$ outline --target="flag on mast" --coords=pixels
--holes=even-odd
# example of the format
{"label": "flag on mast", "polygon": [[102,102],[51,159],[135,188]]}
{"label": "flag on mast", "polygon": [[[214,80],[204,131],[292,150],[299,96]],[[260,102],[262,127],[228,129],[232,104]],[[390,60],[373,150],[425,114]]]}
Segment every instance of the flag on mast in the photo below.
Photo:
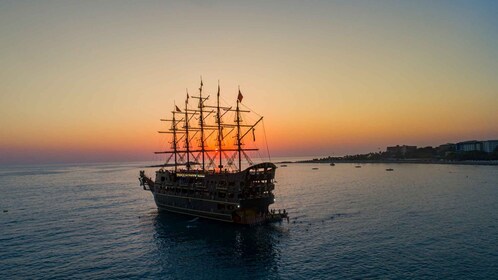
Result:
{"label": "flag on mast", "polygon": [[186,101],[188,104],[189,95],[188,93],[188,89],[186,89],[186,96],[187,96]]}
{"label": "flag on mast", "polygon": [[239,87],[238,97],[237,98],[239,102],[242,102],[243,96],[240,90],[240,89]]}
{"label": "flag on mast", "polygon": [[219,98],[220,94],[220,85],[218,80],[218,88],[217,95]]}
{"label": "flag on mast", "polygon": [[176,109],[176,112],[182,112],[179,107],[175,105]]}

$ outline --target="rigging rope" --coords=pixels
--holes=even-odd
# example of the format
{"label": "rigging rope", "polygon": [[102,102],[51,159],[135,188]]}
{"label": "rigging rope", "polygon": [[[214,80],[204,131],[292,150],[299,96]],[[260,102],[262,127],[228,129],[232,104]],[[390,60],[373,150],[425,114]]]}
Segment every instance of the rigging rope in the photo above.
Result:
{"label": "rigging rope", "polygon": [[246,109],[250,111],[259,117],[263,117],[263,116],[259,114],[252,109],[245,105],[241,103],[239,104],[241,105]]}
{"label": "rigging rope", "polygon": [[264,120],[262,121],[263,125],[264,135],[266,146],[267,151],[269,160],[271,163],[271,157],[270,153],[267,139],[266,134],[266,132]]}

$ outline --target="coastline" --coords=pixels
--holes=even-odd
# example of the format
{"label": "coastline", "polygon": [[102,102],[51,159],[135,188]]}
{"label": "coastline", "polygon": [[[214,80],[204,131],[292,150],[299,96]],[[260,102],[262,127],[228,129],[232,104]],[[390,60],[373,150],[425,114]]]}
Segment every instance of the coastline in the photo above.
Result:
{"label": "coastline", "polygon": [[477,160],[459,161],[440,160],[422,159],[400,159],[368,160],[315,160],[311,160],[297,161],[290,161],[278,162],[275,164],[281,164],[304,163],[318,163],[325,164],[336,163],[365,164],[370,163],[374,164],[378,163],[387,164],[434,164],[457,165],[468,165],[491,166],[498,166],[498,160],[490,161]]}

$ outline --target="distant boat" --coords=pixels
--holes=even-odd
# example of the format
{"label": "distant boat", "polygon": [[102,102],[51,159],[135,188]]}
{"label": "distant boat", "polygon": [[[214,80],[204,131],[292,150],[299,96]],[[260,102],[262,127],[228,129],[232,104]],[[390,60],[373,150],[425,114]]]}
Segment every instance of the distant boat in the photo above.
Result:
{"label": "distant boat", "polygon": [[335,166],[335,163],[330,163],[330,166]]}
{"label": "distant boat", "polygon": [[355,167],[355,168],[359,168],[363,167],[358,165],[356,166]]}
{"label": "distant boat", "polygon": [[288,166],[284,164],[279,167],[286,167]]}
{"label": "distant boat", "polygon": [[315,168],[317,167],[313,168],[311,169],[313,170],[318,170],[320,168]]}
{"label": "distant boat", "polygon": [[387,171],[393,171],[395,169],[389,168],[387,169],[385,170]]}

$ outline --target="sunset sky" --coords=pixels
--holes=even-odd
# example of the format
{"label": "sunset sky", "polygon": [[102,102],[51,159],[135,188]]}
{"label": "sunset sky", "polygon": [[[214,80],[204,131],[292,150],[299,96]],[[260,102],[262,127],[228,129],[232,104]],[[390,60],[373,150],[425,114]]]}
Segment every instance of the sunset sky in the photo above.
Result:
{"label": "sunset sky", "polygon": [[156,133],[165,126],[160,122],[173,108],[173,103],[183,104],[186,89],[195,94],[202,74],[205,93],[215,96],[219,79],[223,98],[235,102],[239,84],[244,95],[243,103],[265,117],[265,128],[272,156],[335,156],[382,150],[388,145],[405,144],[423,146],[477,139],[481,140],[498,139],[498,1],[142,1],[5,1],[0,2],[0,163],[85,162],[127,160],[159,160],[154,151],[163,150],[164,136]]}

